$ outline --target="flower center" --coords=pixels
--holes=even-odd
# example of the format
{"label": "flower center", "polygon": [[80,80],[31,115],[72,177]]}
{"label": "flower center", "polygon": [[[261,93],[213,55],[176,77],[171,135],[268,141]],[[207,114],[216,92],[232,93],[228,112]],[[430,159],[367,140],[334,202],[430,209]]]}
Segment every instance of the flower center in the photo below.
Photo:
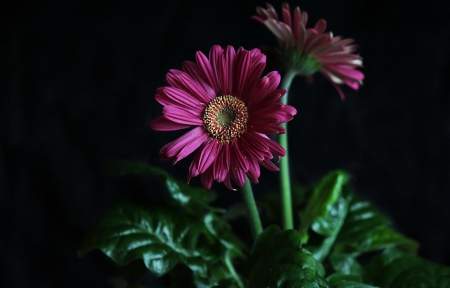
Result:
{"label": "flower center", "polygon": [[230,142],[232,139],[237,138],[245,132],[247,127],[248,114],[246,104],[234,96],[228,95],[224,95],[222,96],[218,96],[209,103],[204,112],[203,121],[211,138],[218,139],[223,144]]}

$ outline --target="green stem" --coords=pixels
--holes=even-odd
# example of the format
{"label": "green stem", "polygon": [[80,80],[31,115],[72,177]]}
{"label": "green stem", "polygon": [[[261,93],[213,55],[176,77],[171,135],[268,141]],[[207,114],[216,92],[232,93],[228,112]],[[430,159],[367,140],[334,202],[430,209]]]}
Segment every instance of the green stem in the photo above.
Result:
{"label": "green stem", "polygon": [[[280,163],[280,172],[281,190],[283,221],[283,225],[284,229],[293,229],[293,216],[292,207],[291,184],[290,177],[288,145],[288,134],[287,123],[282,123],[281,126],[286,130],[285,134],[279,134],[279,142],[282,147],[286,150],[286,156],[281,158]],[[281,83],[281,87],[287,90],[286,94],[280,99],[283,104],[288,104],[288,92],[291,85],[292,81],[296,75],[295,71],[289,70],[284,76]]]}
{"label": "green stem", "polygon": [[234,268],[233,264],[231,260],[232,257],[230,257],[231,250],[228,250],[224,253],[226,253],[226,257],[224,257],[224,260],[225,264],[228,268],[232,276],[235,280],[238,285],[239,288],[243,288],[245,287],[241,279]]}
{"label": "green stem", "polygon": [[250,182],[250,181],[246,176],[246,181],[243,190],[244,201],[246,205],[250,222],[252,233],[254,240],[262,231],[262,227],[260,219],[255,200],[253,195],[252,188]]}

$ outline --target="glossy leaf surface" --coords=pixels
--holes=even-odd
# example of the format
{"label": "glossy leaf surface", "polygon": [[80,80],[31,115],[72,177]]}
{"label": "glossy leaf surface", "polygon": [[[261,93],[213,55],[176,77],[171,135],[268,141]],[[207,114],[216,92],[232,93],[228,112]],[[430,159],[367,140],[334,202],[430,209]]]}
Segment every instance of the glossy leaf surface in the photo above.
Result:
{"label": "glossy leaf surface", "polygon": [[322,179],[314,188],[312,195],[310,195],[305,208],[301,210],[299,214],[300,218],[300,227],[299,232],[304,243],[307,243],[309,236],[308,231],[314,221],[320,217],[326,217],[329,211],[328,206],[336,202],[340,195],[344,184],[348,181],[348,176],[345,172],[337,170],[325,175]]}
{"label": "glossy leaf surface", "polygon": [[258,237],[252,251],[249,263],[251,268],[249,279],[249,287],[252,288],[266,287],[270,288],[283,287],[287,288],[300,287],[328,287],[326,283],[317,273],[316,261],[310,252],[301,247],[301,241],[300,236],[296,230],[288,230],[282,231],[276,226],[270,226]]}
{"label": "glossy leaf surface", "polygon": [[401,234],[389,227],[390,220],[377,209],[368,201],[362,200],[357,197],[352,193],[346,197],[349,204],[347,216],[336,240],[335,249],[337,251],[359,254],[370,251],[391,247],[398,245],[412,252],[416,251],[418,247],[417,242]]}
{"label": "glossy leaf surface", "polygon": [[120,175],[133,174],[148,175],[159,179],[164,185],[168,193],[169,199],[170,201],[182,206],[187,206],[192,211],[196,209],[211,209],[205,205],[216,199],[215,198],[215,193],[212,191],[188,185],[183,181],[180,181],[174,178],[163,169],[142,163],[130,161],[115,161],[108,164],[104,168],[104,173],[108,175]]}
{"label": "glossy leaf surface", "polygon": [[383,254],[376,256],[366,268],[366,274],[369,281],[372,281],[373,285],[385,288],[410,288],[429,287],[450,288],[450,267],[446,266],[442,266],[425,260],[412,253],[403,253],[395,249],[387,249]]}
{"label": "glossy leaf surface", "polygon": [[83,255],[94,249],[100,249],[121,266],[125,265],[135,259],[142,259],[147,268],[156,276],[164,275],[176,265],[182,256],[185,262],[193,261],[204,262],[213,257],[211,252],[199,246],[198,241],[203,229],[203,224],[192,217],[172,208],[162,207],[146,210],[132,204],[121,204],[106,212],[86,236],[79,250],[79,254]]}

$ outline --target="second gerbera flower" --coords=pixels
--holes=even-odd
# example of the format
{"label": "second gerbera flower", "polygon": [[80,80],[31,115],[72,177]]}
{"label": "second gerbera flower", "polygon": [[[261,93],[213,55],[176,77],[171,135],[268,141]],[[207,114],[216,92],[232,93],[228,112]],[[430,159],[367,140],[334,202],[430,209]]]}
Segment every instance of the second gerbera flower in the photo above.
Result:
{"label": "second gerbera flower", "polygon": [[291,106],[282,104],[278,100],[287,92],[283,89],[276,89],[280,81],[280,75],[275,71],[260,79],[265,66],[266,57],[257,49],[249,51],[241,48],[236,51],[229,45],[225,50],[215,45],[209,52],[209,59],[200,51],[196,53],[197,64],[186,60],[183,64],[183,71],[173,69],[166,75],[169,86],[157,88],[156,100],[164,106],[163,115],[149,123],[154,130],[165,131],[177,130],[192,127],[194,128],[176,140],[165,145],[160,151],[161,160],[173,159],[175,163],[199,149],[190,166],[187,180],[200,174],[202,183],[205,188],[210,189],[214,181],[222,182],[232,190],[231,180],[239,186],[244,186],[247,177],[256,184],[260,175],[260,164],[270,170],[277,171],[278,167],[271,162],[273,155],[284,156],[285,152],[281,146],[268,138],[266,134],[286,132],[278,125],[292,119],[297,111]]}
{"label": "second gerbera flower", "polygon": [[295,7],[292,18],[290,8],[287,3],[283,3],[282,8],[283,21],[280,21],[277,13],[273,6],[267,3],[267,9],[260,7],[256,9],[258,16],[253,16],[253,18],[264,24],[277,38],[281,48],[282,60],[289,69],[293,69],[298,75],[309,76],[319,71],[331,82],[338,92],[341,98],[344,99],[344,94],[337,84],[345,84],[356,90],[360,87],[364,78],[364,74],[354,68],[362,67],[362,57],[351,52],[357,51],[357,46],[353,44],[353,39],[344,39],[340,36],[333,36],[331,32],[325,33],[326,25],[326,20],[320,19],[313,28],[306,28],[308,17],[307,13],[301,11],[299,7]]}

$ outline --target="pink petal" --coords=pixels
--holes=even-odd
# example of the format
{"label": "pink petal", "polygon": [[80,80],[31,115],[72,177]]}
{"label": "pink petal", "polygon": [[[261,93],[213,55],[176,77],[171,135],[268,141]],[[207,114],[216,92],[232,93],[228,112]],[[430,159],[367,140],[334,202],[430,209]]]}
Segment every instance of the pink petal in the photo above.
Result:
{"label": "pink petal", "polygon": [[280,74],[276,71],[272,71],[262,78],[256,86],[255,84],[255,89],[249,92],[250,95],[248,99],[249,106],[257,107],[261,103],[266,103],[267,99],[274,100],[272,92],[273,93],[281,93],[284,95],[286,91],[284,90],[276,90],[276,89],[280,82],[281,78]]}
{"label": "pink petal", "polygon": [[283,134],[285,133],[285,129],[282,127],[278,125],[272,124],[259,124],[257,123],[253,124],[252,122],[252,128],[251,126],[252,131],[253,131],[265,134]]}
{"label": "pink petal", "polygon": [[330,39],[329,35],[325,34],[320,34],[322,35],[315,35],[315,37],[310,40],[304,47],[304,51],[307,53],[311,53],[309,52],[323,43],[327,41],[330,41]]}
{"label": "pink petal", "polygon": [[259,63],[250,68],[252,69],[248,74],[247,82],[244,87],[244,89],[240,98],[242,101],[247,102],[252,94],[252,90],[260,88],[259,85],[260,82],[259,79],[266,66],[265,63]]}
{"label": "pink petal", "polygon": [[305,45],[306,37],[306,30],[305,26],[301,23],[299,22],[297,25],[296,30],[298,30],[299,31],[295,34],[296,36],[296,42],[295,44],[298,49],[303,50]]}
{"label": "pink petal", "polygon": [[165,159],[170,159],[175,158],[174,163],[184,158],[190,154],[194,151],[204,142],[208,139],[208,135],[207,135],[202,127],[198,127],[193,129],[177,139],[163,146],[160,151],[161,156]]}
{"label": "pink petal", "polygon": [[187,181],[188,185],[192,177],[195,177],[199,175],[200,173],[198,170],[198,163],[200,156],[200,155],[202,151],[199,151],[196,155],[192,161],[190,165],[188,174],[187,179]]}
{"label": "pink petal", "polygon": [[242,100],[244,90],[248,84],[247,79],[249,76],[249,71],[251,67],[251,60],[252,60],[250,52],[244,50],[240,50],[236,55],[236,59],[234,75],[234,80],[235,86],[233,90],[233,95]]}
{"label": "pink petal", "polygon": [[331,72],[338,77],[342,78],[346,78],[350,80],[360,80],[364,79],[364,75],[361,71],[343,66],[339,66],[329,65],[326,68]]}
{"label": "pink petal", "polygon": [[260,175],[260,167],[257,159],[256,159],[249,157],[248,160],[248,164],[249,168],[246,174],[249,179],[254,183],[258,183],[258,179]]}
{"label": "pink petal", "polygon": [[174,87],[166,86],[168,87],[161,87],[157,89],[157,93],[155,99],[161,104],[165,106],[174,105],[187,108],[196,112],[200,113],[205,109],[205,105],[199,101],[196,97],[194,97],[185,91]]}
{"label": "pink petal", "polygon": [[273,18],[277,20],[278,20],[278,15],[275,9],[271,4],[267,3],[266,4],[267,8],[268,7],[267,11],[271,18]]}
{"label": "pink petal", "polygon": [[163,113],[166,118],[172,121],[180,124],[193,125],[203,125],[203,120],[199,118],[202,117],[198,114],[194,114],[193,112],[171,105],[173,106],[167,106],[163,108]]}
{"label": "pink petal", "polygon": [[200,156],[198,160],[198,169],[200,173],[203,173],[209,168],[216,158],[218,154],[219,150],[221,144],[216,140],[212,140],[208,141],[200,152]]}
{"label": "pink petal", "polygon": [[223,88],[222,90],[220,79],[220,65],[219,63],[222,55],[224,51],[222,47],[218,45],[214,45],[211,49],[209,53],[209,60],[213,71],[213,75],[214,73],[216,78],[216,82],[218,85],[218,92],[222,92]]}
{"label": "pink petal", "polygon": [[191,127],[191,125],[181,124],[171,121],[162,116],[159,117],[150,122],[150,125],[151,129],[159,131],[172,131],[176,130],[185,129],[189,127]]}
{"label": "pink petal", "polygon": [[343,92],[340,88],[331,78],[329,72],[323,69],[321,71],[322,73],[330,82],[337,91],[341,99],[341,100],[345,100],[345,97]]}
{"label": "pink petal", "polygon": [[295,7],[294,10],[294,17],[293,22],[291,27],[292,27],[294,37],[296,37],[296,42],[297,40],[297,35],[299,35],[299,28],[301,24],[301,16],[300,9],[299,7]]}
{"label": "pink petal", "polygon": [[276,105],[282,97],[286,94],[286,90],[284,89],[276,89],[269,93],[263,93],[259,94],[265,96],[260,97],[259,101],[255,101],[249,102],[247,107],[250,114],[254,113],[263,109],[270,105]]}
{"label": "pink petal", "polygon": [[187,73],[179,70],[172,69],[166,76],[166,79],[169,84],[174,87],[185,91],[191,95],[195,97],[202,102],[207,103],[211,100],[210,99],[204,90],[200,83],[195,82]]}
{"label": "pink petal", "polygon": [[325,20],[324,19],[320,19],[316,24],[314,28],[319,34],[321,34],[325,32],[327,24]]}
{"label": "pink petal", "polygon": [[232,187],[230,179],[230,175],[228,173],[227,175],[223,182],[224,182],[225,186],[229,189],[235,191],[236,191],[236,189]]}
{"label": "pink petal", "polygon": [[280,156],[284,156],[286,155],[286,151],[285,150],[281,145],[274,141],[268,138],[267,139],[267,144],[271,152],[276,155]]}
{"label": "pink petal", "polygon": [[247,159],[246,159],[244,154],[241,152],[239,143],[237,139],[234,139],[231,143],[231,148],[232,146],[231,152],[232,150],[231,155],[230,157],[234,159],[236,161],[235,163],[239,166],[237,167],[245,172],[248,170],[248,164]]}
{"label": "pink petal", "polygon": [[206,103],[208,103],[211,99],[204,89],[203,88],[200,83],[195,82],[192,78],[187,76],[188,75],[180,75],[180,79],[186,87],[186,91],[190,92],[192,95],[196,95]]}
{"label": "pink petal", "polygon": [[362,83],[358,81],[354,81],[344,80],[344,83],[350,87],[355,90],[358,90],[359,88],[362,84]]}
{"label": "pink petal", "polygon": [[214,180],[212,172],[212,169],[207,169],[201,176],[201,182],[203,187],[209,190],[211,189],[213,184]]}
{"label": "pink petal", "polygon": [[273,19],[269,19],[265,21],[266,28],[267,27],[272,32],[281,43],[286,45],[291,46],[294,44],[294,40],[291,29],[287,25],[282,22],[277,22],[277,21]]}
{"label": "pink petal", "polygon": [[184,61],[182,64],[183,70],[187,72],[193,79],[195,81],[201,85],[203,89],[206,93],[210,100],[214,98],[217,94],[209,80],[206,79],[206,77],[203,72],[198,65],[190,61]]}
{"label": "pink petal", "polygon": [[233,167],[232,165],[232,167],[230,170],[230,175],[232,180],[239,186],[244,186],[246,180],[245,177],[245,171],[235,166]]}
{"label": "pink petal", "polygon": [[[257,16],[251,16],[251,18],[256,20],[260,22],[262,24],[264,24],[265,19],[267,19],[267,17],[262,18]],[[261,9],[260,7],[257,7],[257,14],[261,16],[262,15],[264,15],[263,12],[259,12],[258,9],[258,8]]]}
{"label": "pink petal", "polygon": [[291,16],[289,7],[285,7],[283,8],[282,9],[283,21],[290,27],[292,27]]}
{"label": "pink petal", "polygon": [[213,164],[213,170],[214,178],[219,182],[223,182],[226,177],[230,168],[230,159],[229,146],[228,144],[224,144],[219,147],[218,155],[216,159]]}
{"label": "pink petal", "polygon": [[308,16],[307,12],[302,12],[301,15],[301,21],[303,26],[306,27],[307,22],[308,20]]}
{"label": "pink petal", "polygon": [[223,55],[224,55],[223,60],[223,64],[225,69],[225,73],[227,76],[225,80],[229,80],[224,84],[228,86],[222,86],[224,94],[233,94],[234,83],[235,61],[236,57],[236,53],[234,47],[231,46],[227,46]]}
{"label": "pink petal", "polygon": [[345,50],[340,46],[336,46],[331,43],[326,43],[324,44],[316,47],[309,51],[310,55],[315,56],[321,60],[321,62],[323,58],[327,58],[331,56],[333,54],[331,53],[342,52]]}
{"label": "pink petal", "polygon": [[[256,145],[251,145],[254,143],[250,142],[249,143],[248,137],[241,136],[240,141],[241,139],[241,146],[245,154],[248,155],[248,158],[251,159],[263,160],[266,156],[268,151],[269,151],[267,146],[264,146],[257,148]],[[250,133],[245,133],[248,134]]]}
{"label": "pink petal", "polygon": [[266,159],[258,162],[262,165],[260,166],[262,166],[271,171],[279,171],[280,169],[274,164],[269,160]]}
{"label": "pink petal", "polygon": [[198,64],[198,65],[209,84],[210,85],[212,86],[216,94],[219,92],[219,86],[217,80],[217,78],[214,72],[210,62],[204,54],[199,51],[196,54],[196,60]]}

